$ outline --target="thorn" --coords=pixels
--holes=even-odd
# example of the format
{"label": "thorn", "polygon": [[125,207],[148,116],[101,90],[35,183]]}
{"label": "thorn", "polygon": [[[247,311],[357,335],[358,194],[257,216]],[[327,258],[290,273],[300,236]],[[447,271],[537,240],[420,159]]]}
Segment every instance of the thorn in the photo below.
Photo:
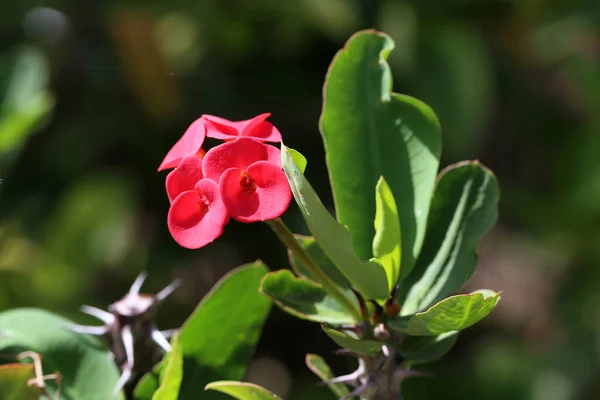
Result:
{"label": "thorn", "polygon": [[129,291],[130,294],[139,294],[142,286],[144,282],[147,277],[147,273],[146,271],[142,271],[135,280],[131,287]]}
{"label": "thorn", "polygon": [[387,345],[383,345],[381,349],[383,354],[386,359],[390,359],[389,358],[391,354],[388,345],[386,344]]}
{"label": "thorn", "polygon": [[349,288],[353,292],[357,299],[360,307],[360,311],[362,318],[366,318],[367,313],[367,309],[366,305],[365,300],[361,293],[352,287]]}
{"label": "thorn", "polygon": [[160,332],[166,339],[170,339],[177,331],[177,329],[170,329],[161,331]]}
{"label": "thorn", "polygon": [[83,334],[87,334],[97,336],[101,336],[107,333],[109,328],[107,325],[101,326],[93,326],[73,325],[66,325],[65,328],[73,332]]}
{"label": "thorn", "polygon": [[91,316],[95,317],[100,320],[108,324],[112,324],[115,319],[114,315],[108,312],[98,308],[87,305],[83,305],[81,308],[82,312]]}
{"label": "thorn", "polygon": [[162,301],[171,294],[180,286],[181,282],[181,280],[177,279],[170,284],[158,293],[155,296],[155,300],[158,302]]}
{"label": "thorn", "polygon": [[132,368],[134,364],[134,340],[131,329],[131,325],[124,325],[121,331],[122,340],[126,355],[127,364]]}
{"label": "thorn", "polygon": [[155,328],[153,328],[152,331],[151,336],[154,342],[160,346],[165,352],[167,352],[171,351],[171,345],[163,334]]}
{"label": "thorn", "polygon": [[362,398],[370,398],[377,392],[377,387],[374,380],[370,376],[366,382],[357,387],[357,388],[347,395],[341,398],[340,400],[348,400],[354,397],[360,396]]}
{"label": "thorn", "polygon": [[352,385],[356,385],[357,381],[362,377],[365,372],[365,366],[361,363],[356,371],[350,374],[344,375],[322,382],[321,385],[327,385],[335,383],[347,383]]}
{"label": "thorn", "polygon": [[125,364],[122,371],[121,375],[113,391],[110,400],[115,399],[132,376],[132,366],[128,364]]}
{"label": "thorn", "polygon": [[394,378],[397,379],[401,380],[408,377],[430,377],[434,376],[432,373],[420,371],[410,370],[402,368],[397,368],[394,372]]}

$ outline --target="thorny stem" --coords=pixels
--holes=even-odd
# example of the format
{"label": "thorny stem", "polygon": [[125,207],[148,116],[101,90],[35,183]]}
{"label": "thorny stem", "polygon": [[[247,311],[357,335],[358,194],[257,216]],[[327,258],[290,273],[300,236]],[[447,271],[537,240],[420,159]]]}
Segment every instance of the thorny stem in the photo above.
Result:
{"label": "thorny stem", "polygon": [[356,306],[341,290],[330,277],[326,275],[307,252],[303,249],[290,231],[280,218],[267,221],[267,223],[286,247],[291,250],[309,272],[313,278],[317,280],[324,288],[331,295],[348,311],[357,322],[362,320],[360,312]]}

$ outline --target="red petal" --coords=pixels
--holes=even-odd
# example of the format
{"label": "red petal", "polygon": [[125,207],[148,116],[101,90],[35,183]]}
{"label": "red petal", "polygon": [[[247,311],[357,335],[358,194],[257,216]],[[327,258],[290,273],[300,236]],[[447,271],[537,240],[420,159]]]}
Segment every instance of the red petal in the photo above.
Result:
{"label": "red petal", "polygon": [[245,137],[250,137],[260,141],[277,142],[281,142],[281,135],[277,128],[273,124],[264,120],[271,115],[267,112],[266,114],[262,114],[254,118],[244,129],[241,135]]}
{"label": "red petal", "polygon": [[[175,241],[183,247],[191,249],[196,249],[202,247],[218,238],[223,232],[224,227],[229,219],[227,212],[220,198],[217,185],[212,181],[204,179],[196,184],[196,190],[181,193],[173,202],[169,211],[167,221],[169,230]],[[210,203],[208,212],[203,212],[200,207],[200,196],[203,194]]]}
{"label": "red petal", "polygon": [[235,138],[239,137],[239,133],[245,126],[244,121],[238,122],[234,122],[223,118],[205,114],[203,117],[207,122],[207,136],[213,138],[224,140]]}
{"label": "red petal", "polygon": [[202,169],[202,160],[199,156],[187,156],[182,159],[177,167],[168,174],[166,180],[166,190],[171,203],[180,194],[186,191],[194,190],[195,184],[203,178]]}
{"label": "red petal", "polygon": [[292,198],[292,194],[286,176],[279,166],[266,161],[259,161],[249,166],[247,172],[256,184],[256,191],[252,193],[243,192],[240,181],[241,170],[236,168],[228,169],[223,175],[219,186],[223,201],[230,215],[239,222],[249,223],[273,219],[282,215],[288,208]]}
{"label": "red petal", "polygon": [[253,163],[259,161],[269,161],[281,167],[280,150],[273,146],[264,144],[250,138],[242,137],[232,142],[224,143],[209,150],[204,157],[203,166],[204,176],[217,182],[225,171],[230,168],[237,168],[244,171]]}
{"label": "red petal", "polygon": [[164,159],[159,167],[158,171],[176,167],[184,156],[196,154],[200,150],[206,135],[206,130],[203,119],[199,118],[191,124],[177,143],[173,146]]}
{"label": "red petal", "polygon": [[207,122],[207,136],[213,138],[225,140],[233,139],[241,136],[250,137],[260,141],[281,142],[281,133],[271,123],[264,121],[272,115],[269,113],[263,113],[251,119],[240,121],[230,121],[226,119],[210,115],[203,116]]}

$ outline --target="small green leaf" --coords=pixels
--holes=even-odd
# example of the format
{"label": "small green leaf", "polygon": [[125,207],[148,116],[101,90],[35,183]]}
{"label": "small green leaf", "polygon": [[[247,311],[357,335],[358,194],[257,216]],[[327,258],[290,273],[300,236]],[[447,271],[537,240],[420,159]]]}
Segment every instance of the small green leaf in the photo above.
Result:
{"label": "small green leaf", "polygon": [[[317,355],[313,354],[307,354],[305,359],[307,367],[324,382],[335,378],[330,368],[323,358]],[[335,394],[337,398],[342,398],[348,395],[350,392],[348,388],[345,384],[339,383],[328,384],[329,389]]]}
{"label": "small green leaf", "polygon": [[376,188],[376,203],[375,226],[376,233],[373,242],[373,253],[376,258],[381,261],[386,271],[390,292],[400,279],[401,257],[401,236],[399,218],[395,200],[393,195],[383,176],[379,178]]}
{"label": "small green leaf", "polygon": [[[222,379],[233,380],[242,379],[271,306],[271,302],[258,292],[259,283],[268,270],[260,260],[237,268],[222,278],[202,300],[180,330],[179,341],[183,357],[183,368],[184,372],[180,390],[179,399],[196,399],[207,383]],[[161,366],[156,366],[153,372],[143,377],[135,391],[136,399],[147,400],[149,394],[155,392],[158,386],[157,373]],[[210,400],[222,398],[218,393],[202,393],[202,400]],[[164,358],[161,364],[169,363]]]}
{"label": "small green leaf", "polygon": [[401,344],[400,352],[404,358],[405,365],[412,365],[434,361],[440,358],[448,352],[454,345],[458,335],[458,331],[452,331],[436,336],[405,336]]}
{"label": "small green leaf", "polygon": [[29,386],[28,381],[34,377],[34,369],[32,364],[7,364],[5,365],[0,365],[0,399],[5,400],[36,400],[40,399],[40,390],[34,386]]}
{"label": "small green leaf", "polygon": [[153,396],[151,400],[177,400],[183,376],[183,359],[182,350],[179,341],[179,333],[176,333],[171,341],[172,345],[172,349],[168,355],[168,360],[165,368],[163,368],[160,374],[160,386]]}
{"label": "small green leaf", "polygon": [[368,299],[382,299],[388,297],[388,285],[385,271],[381,265],[373,261],[363,262],[355,256],[352,247],[352,239],[351,234],[347,228],[339,224],[329,213],[294,162],[286,148],[284,146],[281,153],[283,167],[294,195],[308,227],[323,250],[331,260],[352,284],[358,290]]}
{"label": "small green leaf", "polygon": [[410,288],[409,294],[403,293],[400,297],[400,303],[403,304],[401,315],[411,315],[424,310],[461,288],[473,273],[477,264],[477,256],[475,246],[480,237],[492,226],[496,219],[499,192],[496,180],[491,172],[476,161],[469,161],[450,166],[441,173],[432,204],[425,244],[413,271],[406,281],[404,287]]}
{"label": "small green leaf", "polygon": [[363,260],[372,256],[372,245],[375,234],[373,223],[376,211],[375,197],[364,194],[372,193],[380,176],[384,176],[397,203],[402,233],[402,267],[407,275],[422,245],[425,233],[429,209],[438,166],[441,147],[441,128],[433,111],[427,105],[411,97],[390,92],[393,79],[386,59],[394,47],[394,42],[388,35],[372,30],[355,33],[336,55],[330,66],[324,86],[324,99],[320,125],[326,151],[327,162],[338,221],[348,226],[353,235],[353,244],[357,255]]}
{"label": "small green leaf", "polygon": [[376,355],[380,353],[383,343],[372,340],[363,340],[357,339],[337,330],[329,328],[324,326],[323,329],[326,334],[340,346],[343,348],[351,350],[358,354],[370,356]]}
{"label": "small green leaf", "polygon": [[287,147],[286,147],[289,152],[291,157],[302,173],[304,173],[307,165],[307,160],[301,153],[294,149]]}
{"label": "small green leaf", "polygon": [[349,323],[354,321],[353,317],[346,312],[321,286],[307,279],[296,277],[288,270],[282,270],[269,273],[261,280],[260,291],[271,299],[281,308],[285,311],[299,318],[323,323],[324,322],[335,325]]}
{"label": "small green leaf", "polygon": [[477,292],[470,294],[452,296],[436,304],[426,311],[417,314],[410,318],[408,325],[408,334],[416,336],[445,334],[449,332],[462,330],[471,326],[487,316],[499,301],[501,293],[495,293],[485,298],[483,293]]}
{"label": "small green leaf", "polygon": [[229,381],[219,381],[217,382],[213,382],[206,385],[205,390],[215,390],[229,395],[240,400],[281,400],[280,397],[261,387],[255,384],[243,382]]}
{"label": "small green leaf", "polygon": [[[61,400],[77,399],[85,396],[86,400],[105,400],[111,397],[112,392],[117,383],[119,376],[119,372],[113,361],[109,358],[109,354],[97,339],[88,335],[78,334],[67,329],[73,322],[52,313],[37,309],[22,308],[10,310],[0,313],[0,352],[14,354],[27,350],[35,351],[43,356],[42,363],[43,371],[46,375],[59,370],[62,376],[61,385]],[[49,379],[46,383],[49,392],[52,396],[56,391],[56,382]]]}
{"label": "small green leaf", "polygon": [[[349,287],[350,283],[327,256],[316,241],[314,237],[295,234],[294,236],[300,245],[323,271],[339,286],[343,288]],[[296,274],[310,279],[316,281],[314,278],[297,257],[290,251],[287,252],[290,260],[290,265]]]}

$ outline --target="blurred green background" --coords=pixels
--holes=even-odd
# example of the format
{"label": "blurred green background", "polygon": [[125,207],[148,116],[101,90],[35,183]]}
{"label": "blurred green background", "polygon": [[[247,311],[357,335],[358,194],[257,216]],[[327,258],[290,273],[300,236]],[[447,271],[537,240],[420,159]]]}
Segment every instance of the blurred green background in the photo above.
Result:
{"label": "blurred green background", "polygon": [[[286,252],[265,225],[231,223],[218,241],[198,251],[184,250],[171,239],[166,226],[168,202],[164,189],[164,173],[155,172],[164,155],[192,121],[205,112],[238,121],[268,111],[289,145],[300,150],[309,160],[307,175],[328,205],[331,201],[318,122],[321,104],[321,87],[330,60],[352,32],[373,26],[390,34],[397,44],[389,59],[395,78],[395,90],[423,99],[436,110],[443,126],[443,165],[476,157],[498,174],[502,192],[499,223],[480,245],[480,268],[465,290],[484,287],[505,292],[499,306],[486,321],[464,332],[445,359],[426,367],[435,377],[413,379],[405,384],[406,399],[588,400],[600,398],[600,60],[600,2],[594,0],[287,0],[58,1],[5,0],[0,8],[0,175],[4,182],[0,187],[0,310],[24,306],[42,307],[84,323],[94,322],[79,312],[81,303],[104,308],[122,296],[139,271],[148,270],[147,291],[157,291],[174,278],[183,278],[184,284],[160,310],[159,321],[162,329],[178,326],[204,294],[228,269],[260,257],[275,270],[287,266]],[[340,374],[354,368],[351,361],[331,354],[335,347],[316,324],[303,322],[273,310],[247,377],[292,400],[331,398],[304,366],[304,353],[321,353]],[[296,231],[304,231],[298,211],[293,207],[284,218]]]}

